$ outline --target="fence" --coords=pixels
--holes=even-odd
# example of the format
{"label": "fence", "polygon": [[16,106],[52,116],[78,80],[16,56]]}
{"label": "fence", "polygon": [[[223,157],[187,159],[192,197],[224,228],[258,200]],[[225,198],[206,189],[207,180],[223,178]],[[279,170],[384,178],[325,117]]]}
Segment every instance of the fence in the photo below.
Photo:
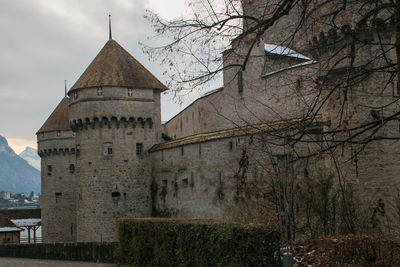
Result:
{"label": "fence", "polygon": [[37,259],[53,259],[60,260],[81,261],[115,263],[117,258],[117,254],[118,242],[112,242],[108,243],[102,242],[94,242],[90,243],[42,243],[8,244],[4,244],[0,245],[0,257],[34,258]]}

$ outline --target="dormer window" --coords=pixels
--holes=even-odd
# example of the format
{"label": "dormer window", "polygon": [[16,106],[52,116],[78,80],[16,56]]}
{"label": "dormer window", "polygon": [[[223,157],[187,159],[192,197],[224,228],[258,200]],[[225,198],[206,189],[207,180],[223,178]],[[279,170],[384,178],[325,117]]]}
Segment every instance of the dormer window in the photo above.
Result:
{"label": "dormer window", "polygon": [[78,99],[78,92],[74,92],[73,95],[74,100]]}
{"label": "dormer window", "polygon": [[97,94],[98,96],[102,96],[103,90],[102,92],[102,87],[98,87],[97,90]]}
{"label": "dormer window", "polygon": [[128,88],[128,96],[132,96],[132,88]]}

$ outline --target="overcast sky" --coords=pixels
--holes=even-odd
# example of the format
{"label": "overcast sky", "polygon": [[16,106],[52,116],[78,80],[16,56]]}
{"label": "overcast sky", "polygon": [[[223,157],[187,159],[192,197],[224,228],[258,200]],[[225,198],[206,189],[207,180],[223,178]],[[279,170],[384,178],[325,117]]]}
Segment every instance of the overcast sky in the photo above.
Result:
{"label": "overcast sky", "polygon": [[[10,146],[18,153],[27,145],[36,148],[36,131],[40,128],[64,95],[64,80],[67,80],[68,88],[72,86],[101,49],[108,39],[108,14],[112,13],[112,26],[113,38],[118,42],[158,78],[165,83],[167,79],[162,76],[162,70],[158,63],[150,62],[137,43],[140,41],[146,43],[148,37],[154,35],[149,22],[144,19],[145,9],[151,9],[167,19],[181,16],[187,10],[184,6],[184,0],[28,0],[0,0],[0,123],[0,134],[8,139]],[[169,94],[162,96],[162,120],[168,120],[195,98],[191,97],[183,106],[176,105]]]}

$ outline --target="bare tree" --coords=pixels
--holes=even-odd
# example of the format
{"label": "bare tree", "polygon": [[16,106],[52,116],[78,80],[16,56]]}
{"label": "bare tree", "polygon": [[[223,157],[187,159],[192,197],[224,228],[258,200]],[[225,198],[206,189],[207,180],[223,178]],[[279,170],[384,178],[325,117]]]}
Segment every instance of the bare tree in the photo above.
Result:
{"label": "bare tree", "polygon": [[[324,202],[326,212],[329,205],[339,205],[333,197],[341,199],[342,227],[348,232],[358,232],[354,217],[355,200],[349,191],[352,183],[358,183],[360,190],[369,189],[369,193],[375,192],[366,183],[372,183],[378,179],[381,166],[386,164],[383,178],[386,188],[394,187],[398,171],[395,162],[385,164],[397,154],[394,146],[399,145],[400,98],[399,73],[400,55],[400,4],[398,0],[258,0],[220,0],[188,1],[193,13],[180,20],[166,21],[151,12],[148,16],[159,36],[170,38],[171,42],[156,48],[144,47],[151,57],[161,60],[170,79],[169,86],[177,92],[195,91],[224,72],[224,87],[238,87],[242,102],[234,118],[223,113],[219,114],[234,125],[259,130],[253,145],[249,143],[248,149],[258,150],[255,158],[270,173],[269,177],[285,177],[285,182],[269,180],[277,205],[287,205],[284,211],[293,214],[296,208],[296,195],[304,189],[296,189],[295,179],[301,169],[303,178],[312,172],[307,167],[311,160],[320,160],[319,167],[334,170],[338,190],[329,202]],[[250,94],[246,96],[239,90],[244,86],[260,89],[273,88],[277,91],[263,93],[270,98],[262,100]],[[328,229],[327,221],[333,219],[327,215],[320,218],[325,223],[323,232],[328,235],[336,232]],[[243,180],[246,176],[241,165],[238,174],[241,185],[248,186]],[[278,127],[266,129],[265,124],[278,121],[285,121]],[[270,164],[266,165],[260,154],[268,155]],[[326,191],[331,181],[326,181],[320,187]],[[284,168],[278,166],[288,163],[298,167]],[[264,197],[268,193],[263,185],[259,189]],[[394,193],[390,195],[388,203],[393,203]],[[260,185],[252,183],[253,190]],[[282,155],[287,155],[282,164]],[[281,148],[282,153],[275,152]],[[290,221],[295,224],[293,216]]]}

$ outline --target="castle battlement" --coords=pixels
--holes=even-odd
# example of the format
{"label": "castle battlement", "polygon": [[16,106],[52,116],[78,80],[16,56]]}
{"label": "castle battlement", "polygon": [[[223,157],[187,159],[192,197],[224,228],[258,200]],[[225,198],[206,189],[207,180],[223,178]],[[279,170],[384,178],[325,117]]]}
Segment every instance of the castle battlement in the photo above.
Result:
{"label": "castle battlement", "polygon": [[311,43],[310,41],[311,52],[317,52],[321,53],[332,50],[337,50],[338,47],[344,47],[348,46],[350,38],[356,43],[367,43],[373,45],[375,40],[376,44],[377,45],[381,44],[379,42],[385,43],[391,39],[394,33],[394,22],[390,21],[386,22],[381,19],[376,19],[368,24],[352,26],[348,24],[343,25],[340,29],[336,29],[332,28],[327,31],[323,31],[315,32]]}
{"label": "castle battlement", "polygon": [[121,128],[119,127],[129,128],[127,127],[135,128],[139,125],[142,129],[146,127],[150,129],[152,128],[154,123],[152,118],[148,117],[149,118],[143,118],[141,117],[137,118],[131,117],[127,118],[123,117],[118,118],[116,117],[103,117],[101,118],[95,117],[91,119],[87,118],[70,121],[70,128],[75,132],[89,129],[89,128],[93,129],[106,127],[111,128]]}
{"label": "castle battlement", "polygon": [[74,147],[70,148],[66,147],[62,147],[58,148],[53,148],[37,150],[40,157],[47,157],[57,155],[64,155],[69,154],[73,155],[77,152],[75,148]]}

